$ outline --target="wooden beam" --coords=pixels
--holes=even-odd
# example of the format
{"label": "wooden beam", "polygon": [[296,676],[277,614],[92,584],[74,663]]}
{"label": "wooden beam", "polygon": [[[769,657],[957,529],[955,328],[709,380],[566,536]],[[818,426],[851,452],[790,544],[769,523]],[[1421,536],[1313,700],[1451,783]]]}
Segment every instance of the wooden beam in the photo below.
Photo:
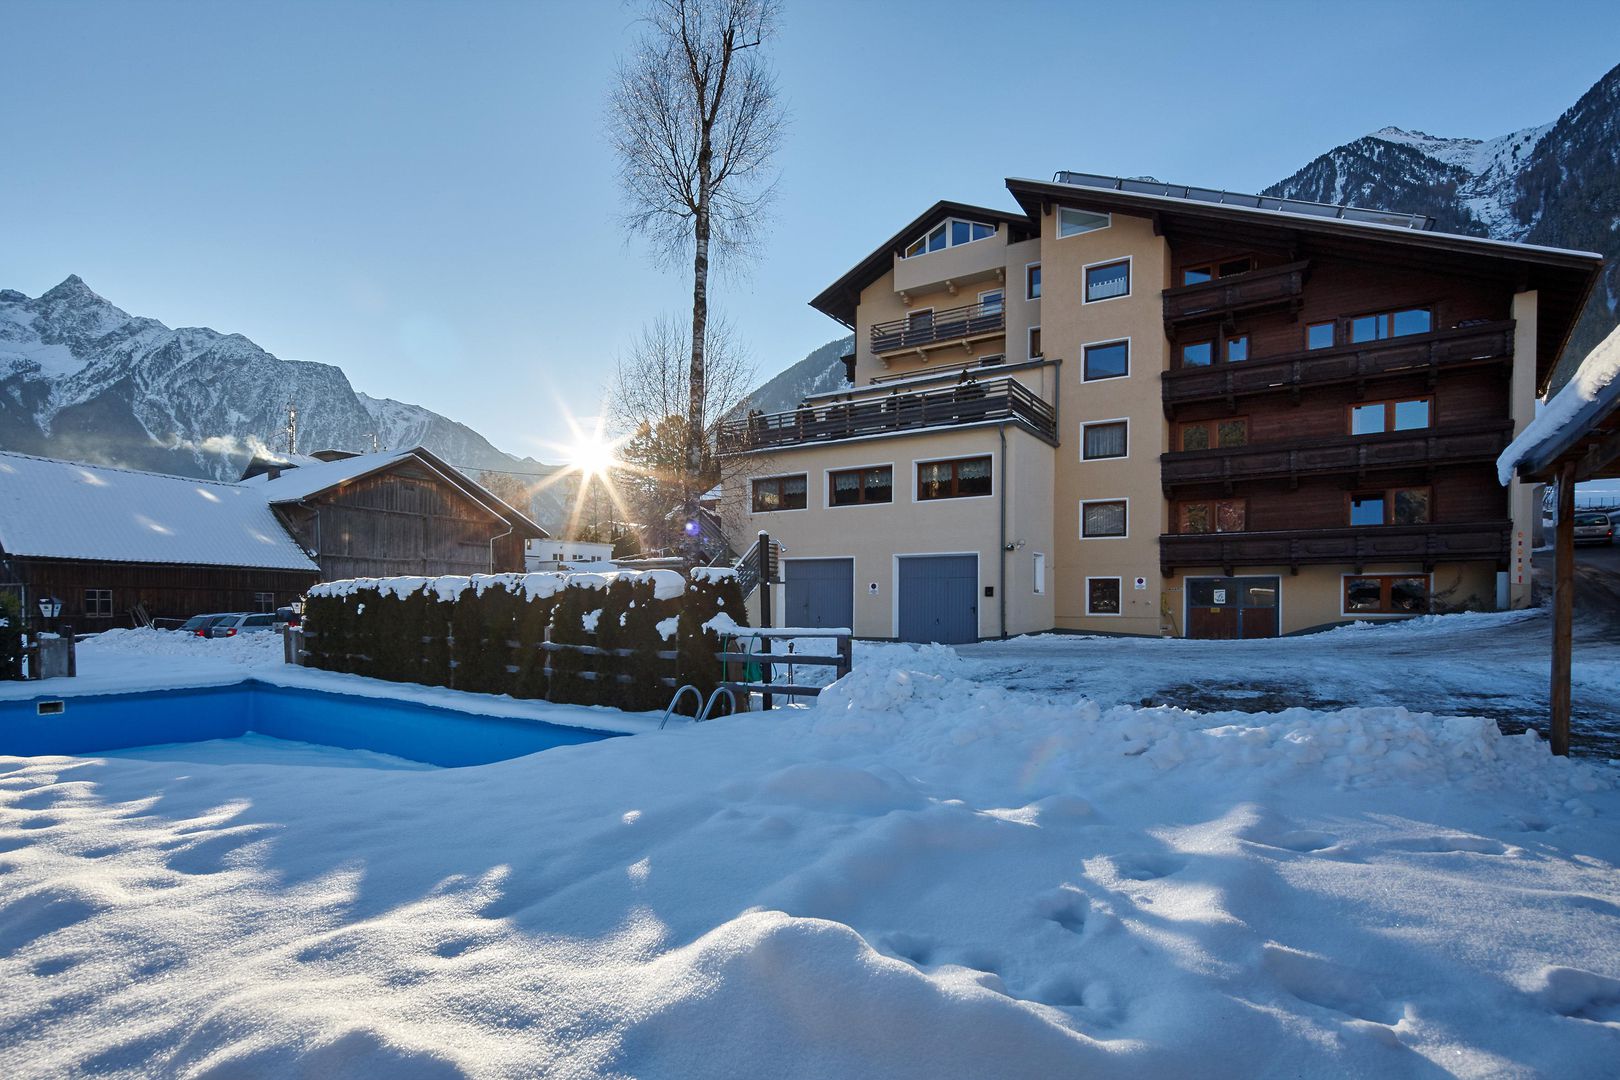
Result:
{"label": "wooden beam", "polygon": [[1571,670],[1574,593],[1574,534],[1576,463],[1570,460],[1561,466],[1556,495],[1555,573],[1550,699],[1551,725],[1551,750],[1556,755],[1567,755],[1569,750],[1571,699]]}

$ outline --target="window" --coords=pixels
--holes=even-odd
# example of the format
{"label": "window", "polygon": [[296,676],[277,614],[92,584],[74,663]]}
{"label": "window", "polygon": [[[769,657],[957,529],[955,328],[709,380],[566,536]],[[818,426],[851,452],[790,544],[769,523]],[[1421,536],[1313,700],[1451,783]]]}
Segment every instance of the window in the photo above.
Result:
{"label": "window", "polygon": [[1184,268],[1181,273],[1181,284],[1188,285],[1206,283],[1218,277],[1225,277],[1247,272],[1253,269],[1253,261],[1249,256],[1216,263]]}
{"label": "window", "polygon": [[929,231],[906,248],[903,257],[908,258],[942,249],[948,246],[956,246],[991,237],[996,234],[996,227],[985,223],[953,218]]}
{"label": "window", "polygon": [[1046,559],[1043,553],[1035,552],[1033,556],[1032,577],[1034,595],[1044,595],[1046,590]]}
{"label": "window", "polygon": [[1374,402],[1350,406],[1350,434],[1363,435],[1393,431],[1427,429],[1432,423],[1431,399],[1427,397]]}
{"label": "window", "polygon": [[1125,537],[1127,533],[1127,505],[1125,500],[1086,501],[1081,504],[1082,519],[1081,524],[1081,538],[1106,538]]}
{"label": "window", "polygon": [[994,366],[998,366],[1005,363],[1005,354],[990,354],[979,358],[979,365],[985,367]]}
{"label": "window", "polygon": [[907,334],[931,332],[933,321],[933,312],[931,308],[914,311],[907,314]]}
{"label": "window", "polygon": [[784,510],[806,509],[807,504],[807,478],[805,474],[753,480],[752,497],[752,509],[756,513]]}
{"label": "window", "polygon": [[1177,516],[1177,531],[1185,534],[1241,532],[1246,531],[1246,499],[1220,499],[1184,502],[1179,504]]}
{"label": "window", "polygon": [[1344,579],[1343,613],[1348,614],[1424,614],[1431,608],[1431,585],[1428,575],[1346,575]]}
{"label": "window", "polygon": [[1244,334],[1228,338],[1225,343],[1226,353],[1226,361],[1231,362],[1240,362],[1248,359],[1248,336]]}
{"label": "window", "polygon": [[1060,208],[1058,218],[1058,237],[1065,237],[1078,235],[1106,228],[1111,224],[1111,216],[1106,213],[1094,213],[1076,209]]}
{"label": "window", "polygon": [[84,594],[84,616],[92,618],[110,618],[114,614],[111,589],[85,589]]}
{"label": "window", "polygon": [[1088,303],[1126,296],[1130,291],[1130,261],[1127,259],[1085,268],[1085,290],[1084,301]]}
{"label": "window", "polygon": [[1247,445],[1247,419],[1243,417],[1224,419],[1186,422],[1180,425],[1180,449],[1184,451],[1237,448]]}
{"label": "window", "polygon": [[1004,290],[994,290],[978,294],[981,313],[986,315],[1003,313],[1004,307]]}
{"label": "window", "polygon": [[1355,317],[1349,320],[1349,340],[1353,343],[1381,340],[1396,337],[1430,332],[1432,322],[1431,313],[1427,308],[1412,308]]}
{"label": "window", "polygon": [[1041,265],[1037,263],[1026,266],[1026,299],[1033,300],[1041,297]]}
{"label": "window", "polygon": [[255,592],[254,597],[254,601],[259,612],[264,613],[273,613],[276,607],[274,594],[270,592]]}
{"label": "window", "polygon": [[1086,611],[1088,615],[1121,615],[1122,580],[1116,577],[1086,578]]}
{"label": "window", "polygon": [[1392,489],[1384,492],[1357,493],[1350,497],[1349,522],[1350,526],[1413,525],[1428,524],[1431,520],[1431,491],[1428,487]]}
{"label": "window", "polygon": [[1030,327],[1028,333],[1028,355],[1030,359],[1034,359],[1043,357],[1041,337],[1041,330],[1040,326]]}
{"label": "window", "polygon": [[1127,457],[1128,420],[1119,420],[1082,424],[1082,460],[1095,460]]}
{"label": "window", "polygon": [[1129,372],[1128,353],[1128,342],[1122,341],[1084,346],[1083,381],[1090,381],[1127,376]]}
{"label": "window", "polygon": [[829,506],[839,506],[874,504],[887,504],[892,502],[892,466],[880,466],[829,472]]}
{"label": "window", "polygon": [[1213,355],[1213,343],[1208,341],[1184,344],[1181,350],[1181,363],[1182,367],[1199,366],[1207,366],[1212,363]]}
{"label": "window", "polygon": [[1335,343],[1335,324],[1331,322],[1309,324],[1306,330],[1307,348],[1313,350],[1332,347]]}
{"label": "window", "polygon": [[919,501],[990,495],[992,491],[991,460],[989,456],[918,463],[917,472],[918,483],[917,496]]}

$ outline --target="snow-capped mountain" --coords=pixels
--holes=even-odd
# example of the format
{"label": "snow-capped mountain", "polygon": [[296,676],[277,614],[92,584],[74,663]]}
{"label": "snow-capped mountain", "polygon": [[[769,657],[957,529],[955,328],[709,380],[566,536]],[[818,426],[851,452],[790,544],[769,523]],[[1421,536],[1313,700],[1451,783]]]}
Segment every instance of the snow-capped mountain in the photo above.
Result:
{"label": "snow-capped mountain", "polygon": [[1599,251],[1608,262],[1554,377],[1555,386],[1620,320],[1620,66],[1605,75],[1556,121],[1486,140],[1441,137],[1389,126],[1327,152],[1263,194],[1402,210],[1435,216],[1438,229],[1543,245]]}
{"label": "snow-capped mountain", "polygon": [[815,349],[805,357],[763,384],[750,394],[743,407],[768,413],[791,410],[809,395],[835,389],[845,384],[845,370],[840,357],[853,350],[853,335],[847,335]]}
{"label": "snow-capped mountain", "polygon": [[277,358],[243,336],[201,328],[172,329],[154,319],[132,316],[98,295],[75,274],[36,299],[14,290],[0,290],[0,448],[181,474],[235,479],[255,449],[282,449],[289,404],[296,405],[299,449],[333,448],[360,451],[382,448],[422,445],[459,467],[550,474],[556,467],[503,453],[472,429],[422,407],[356,393],[341,369],[331,365]]}

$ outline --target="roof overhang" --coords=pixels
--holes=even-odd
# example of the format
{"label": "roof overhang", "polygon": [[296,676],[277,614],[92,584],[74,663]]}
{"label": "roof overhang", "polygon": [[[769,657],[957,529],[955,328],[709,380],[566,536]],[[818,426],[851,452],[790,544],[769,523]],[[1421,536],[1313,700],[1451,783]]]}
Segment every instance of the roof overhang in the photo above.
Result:
{"label": "roof overhang", "polygon": [[921,234],[948,218],[966,217],[1007,226],[1012,242],[1032,237],[1037,231],[1034,221],[1026,214],[945,200],[935,204],[901,229],[854,267],[810,301],[811,306],[849,328],[854,329],[856,308],[862,291],[893,267],[894,258]]}
{"label": "roof overhang", "polygon": [[1572,417],[1544,440],[1526,453],[1514,468],[1520,479],[1528,482],[1549,482],[1556,479],[1565,464],[1574,463],[1576,467],[1575,480],[1580,481],[1620,477],[1620,377],[1604,387]]}
{"label": "roof overhang", "polygon": [[1398,260],[1401,265],[1498,280],[1517,291],[1537,290],[1537,387],[1543,391],[1603,266],[1601,254],[1537,246],[1450,233],[1084,185],[1008,177],[1007,187],[1033,223],[1060,205],[1150,218],[1159,233],[1270,244],[1280,249],[1374,262]]}

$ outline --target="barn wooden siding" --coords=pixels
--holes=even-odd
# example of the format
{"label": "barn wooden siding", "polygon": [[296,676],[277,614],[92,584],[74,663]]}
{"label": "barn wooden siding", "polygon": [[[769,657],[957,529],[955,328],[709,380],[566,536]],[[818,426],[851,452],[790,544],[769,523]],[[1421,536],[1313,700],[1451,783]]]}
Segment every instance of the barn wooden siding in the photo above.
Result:
{"label": "barn wooden siding", "polygon": [[[184,619],[196,614],[220,612],[253,612],[289,604],[318,579],[316,573],[304,571],[6,557],[3,583],[20,593],[30,618],[38,619],[37,601],[51,595],[62,602],[60,621],[82,632],[136,625],[132,612],[139,606],[153,619]],[[88,590],[111,590],[111,616],[87,612]]]}

